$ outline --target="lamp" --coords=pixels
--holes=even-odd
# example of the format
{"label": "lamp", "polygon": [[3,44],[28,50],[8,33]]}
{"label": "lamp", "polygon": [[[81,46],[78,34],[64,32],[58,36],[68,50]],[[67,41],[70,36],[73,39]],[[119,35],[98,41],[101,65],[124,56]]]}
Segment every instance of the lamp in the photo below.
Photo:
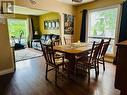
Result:
{"label": "lamp", "polygon": [[72,0],[72,2],[82,2],[84,0]]}

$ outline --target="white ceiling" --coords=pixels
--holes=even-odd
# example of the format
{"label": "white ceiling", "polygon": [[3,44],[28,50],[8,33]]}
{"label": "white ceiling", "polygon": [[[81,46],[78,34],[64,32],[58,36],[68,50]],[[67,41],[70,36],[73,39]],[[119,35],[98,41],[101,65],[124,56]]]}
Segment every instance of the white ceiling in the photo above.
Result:
{"label": "white ceiling", "polygon": [[96,0],[83,0],[83,1],[79,3],[75,2],[72,2],[72,0],[58,0],[56,1],[62,2],[68,4],[75,5],[87,3],[94,1]]}
{"label": "white ceiling", "polygon": [[31,15],[36,15],[36,16],[48,13],[48,11],[42,10],[33,9],[25,7],[18,6],[14,6],[14,13],[18,14]]}

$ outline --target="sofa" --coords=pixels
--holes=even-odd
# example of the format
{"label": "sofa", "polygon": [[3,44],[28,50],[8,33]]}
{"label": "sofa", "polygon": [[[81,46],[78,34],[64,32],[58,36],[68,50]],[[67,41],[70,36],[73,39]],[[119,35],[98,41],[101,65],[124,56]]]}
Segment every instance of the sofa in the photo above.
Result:
{"label": "sofa", "polygon": [[50,39],[50,41],[59,39],[60,36],[55,34],[44,34],[40,37],[42,38],[36,39],[32,39],[31,44],[31,48],[37,49],[38,50],[42,50],[41,45],[41,43],[47,43]]}

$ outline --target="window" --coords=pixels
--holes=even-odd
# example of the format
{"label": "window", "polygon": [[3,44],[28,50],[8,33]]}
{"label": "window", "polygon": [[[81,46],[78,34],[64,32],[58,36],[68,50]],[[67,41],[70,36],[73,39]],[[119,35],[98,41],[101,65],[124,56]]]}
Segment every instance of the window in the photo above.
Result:
{"label": "window", "polygon": [[110,43],[110,45],[107,52],[109,54],[114,54],[115,44],[117,33],[116,34],[117,25],[119,10],[119,8],[117,7],[109,7],[111,8],[107,8],[96,10],[90,11],[89,14],[89,19],[88,24],[89,22],[88,35],[88,42],[99,41],[100,41],[101,38],[110,38],[112,39]]}
{"label": "window", "polygon": [[18,43],[25,45],[27,45],[28,30],[28,24],[27,20],[23,19],[8,19],[8,24],[9,34],[10,42],[11,44]]}

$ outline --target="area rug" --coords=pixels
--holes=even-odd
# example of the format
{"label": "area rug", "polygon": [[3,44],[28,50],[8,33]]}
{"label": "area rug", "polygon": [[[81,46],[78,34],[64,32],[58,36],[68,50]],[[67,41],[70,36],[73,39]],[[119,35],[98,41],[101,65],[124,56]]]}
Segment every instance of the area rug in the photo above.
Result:
{"label": "area rug", "polygon": [[18,50],[15,51],[15,60],[16,62],[25,60],[34,58],[39,57],[40,57],[44,54],[41,52],[33,49],[27,48],[26,49]]}

